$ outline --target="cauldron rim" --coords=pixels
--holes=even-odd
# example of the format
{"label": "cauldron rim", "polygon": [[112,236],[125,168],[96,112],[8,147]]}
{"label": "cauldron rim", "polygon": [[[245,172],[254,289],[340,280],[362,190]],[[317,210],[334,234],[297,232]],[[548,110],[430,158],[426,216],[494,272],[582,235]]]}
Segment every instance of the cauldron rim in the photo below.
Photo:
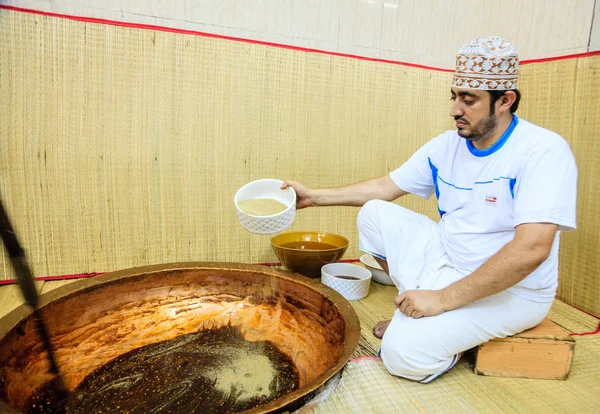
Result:
{"label": "cauldron rim", "polygon": [[[277,412],[295,406],[299,407],[313,395],[342,369],[350,358],[356,347],[360,336],[360,323],[356,312],[347,300],[340,294],[334,290],[320,283],[319,279],[312,279],[299,274],[265,266],[228,262],[176,262],[123,269],[77,281],[40,295],[39,306],[40,310],[54,302],[65,300],[72,296],[104,286],[121,282],[129,278],[135,278],[156,273],[175,271],[206,270],[217,269],[261,273],[290,281],[302,285],[316,291],[332,302],[343,318],[345,323],[345,338],[341,353],[336,363],[316,378],[302,387],[264,405],[246,411],[242,413]],[[0,319],[0,342],[15,328],[32,313],[31,307],[23,303]]]}

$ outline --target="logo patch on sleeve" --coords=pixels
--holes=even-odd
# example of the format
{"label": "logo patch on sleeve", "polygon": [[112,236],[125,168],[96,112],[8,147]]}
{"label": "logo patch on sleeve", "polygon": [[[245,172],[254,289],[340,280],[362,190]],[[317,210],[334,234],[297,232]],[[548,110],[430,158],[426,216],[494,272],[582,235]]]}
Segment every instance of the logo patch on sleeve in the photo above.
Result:
{"label": "logo patch on sleeve", "polygon": [[495,204],[497,200],[497,197],[495,196],[486,195],[486,196],[485,200],[486,204]]}

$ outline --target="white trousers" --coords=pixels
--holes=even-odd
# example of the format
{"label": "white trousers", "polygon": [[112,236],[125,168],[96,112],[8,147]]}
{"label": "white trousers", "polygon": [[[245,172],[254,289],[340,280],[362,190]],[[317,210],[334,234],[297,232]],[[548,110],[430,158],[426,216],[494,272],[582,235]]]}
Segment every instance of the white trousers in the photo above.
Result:
{"label": "white trousers", "polygon": [[[385,366],[391,374],[421,382],[429,382],[450,369],[457,361],[457,354],[497,337],[504,337],[518,333],[537,325],[545,318],[551,307],[551,302],[542,303],[530,301],[507,291],[503,291],[454,310],[436,316],[413,319],[396,310],[382,340],[380,355]],[[392,203],[379,200],[368,201],[361,209],[357,220],[360,250],[387,261],[391,277],[399,291],[420,289],[433,290],[442,289],[466,276],[455,270],[444,250],[440,241],[437,223],[424,216]]]}

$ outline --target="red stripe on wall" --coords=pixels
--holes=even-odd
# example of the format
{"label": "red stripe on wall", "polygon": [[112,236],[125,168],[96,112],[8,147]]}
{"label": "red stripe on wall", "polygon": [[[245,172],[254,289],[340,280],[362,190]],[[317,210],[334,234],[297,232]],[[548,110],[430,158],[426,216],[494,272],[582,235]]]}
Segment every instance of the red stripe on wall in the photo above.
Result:
{"label": "red stripe on wall", "polygon": [[[35,281],[53,281],[73,279],[83,278],[87,278],[104,274],[107,272],[90,272],[92,273],[70,274],[65,275],[45,276],[35,277]],[[5,285],[17,284],[19,282],[15,279],[7,279],[5,280],[0,280],[0,286]],[[273,262],[267,262],[265,263],[256,263],[256,265],[260,265],[268,267],[274,267],[281,266],[281,263]],[[339,261],[342,263],[355,263],[361,261],[358,259],[347,259]]]}
{"label": "red stripe on wall", "polygon": [[[70,15],[48,12],[17,7],[12,6],[0,5],[0,9],[34,14],[77,21],[99,24],[159,31],[198,36],[262,45],[306,52],[322,54],[368,61],[385,63],[442,72],[453,73],[454,69],[441,68],[406,62],[396,61],[328,51],[276,43],[221,35],[203,32],[152,25],[118,21],[88,17]],[[544,58],[524,60],[520,61],[520,65],[561,60],[579,58],[600,55],[600,51],[599,51]]]}
{"label": "red stripe on wall", "polygon": [[600,323],[595,331],[590,332],[578,333],[573,333],[569,335],[571,336],[584,336],[600,334]]}
{"label": "red stripe on wall", "polygon": [[379,361],[382,359],[379,357],[366,356],[362,356],[352,359],[350,359],[349,362],[353,362],[370,361]]}
{"label": "red stripe on wall", "polygon": [[324,54],[333,56],[344,57],[368,61],[379,62],[411,67],[444,72],[453,72],[452,69],[437,68],[425,65],[374,58],[308,48],[283,44],[221,35],[210,33],[160,26],[109,20],[88,17],[67,15],[9,6],[0,5],[0,9],[4,9],[14,11],[28,13],[77,21],[108,25],[125,27],[159,31],[221,39],[288,49],[307,52]]}
{"label": "red stripe on wall", "polygon": [[[73,274],[65,275],[47,276],[35,277],[34,279],[37,281],[55,281],[72,279],[87,278],[104,274],[106,272],[90,272],[92,273]],[[5,280],[0,280],[0,286],[5,285],[17,284],[18,281],[15,279],[7,279]]]}
{"label": "red stripe on wall", "polygon": [[569,59],[589,57],[591,56],[600,55],[600,50],[596,51],[582,53],[574,54],[559,56],[543,58],[524,60],[519,62],[521,66],[534,63],[540,63],[544,62],[557,61]]}

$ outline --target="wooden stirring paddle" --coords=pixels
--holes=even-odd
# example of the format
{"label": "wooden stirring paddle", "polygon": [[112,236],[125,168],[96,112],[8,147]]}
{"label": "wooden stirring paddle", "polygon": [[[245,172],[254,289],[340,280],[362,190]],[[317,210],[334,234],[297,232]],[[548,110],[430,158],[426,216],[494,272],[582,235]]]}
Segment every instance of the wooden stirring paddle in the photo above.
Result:
{"label": "wooden stirring paddle", "polygon": [[38,296],[33,277],[30,268],[26,259],[24,251],[19,243],[10,221],[1,200],[0,201],[0,235],[9,256],[12,266],[17,277],[18,284],[26,303],[33,309],[33,318],[47,352],[50,363],[50,372],[55,375],[51,385],[54,392],[58,395],[68,398],[68,392],[66,388],[62,377],[59,372],[51,345],[49,336],[44,322],[38,309]]}

